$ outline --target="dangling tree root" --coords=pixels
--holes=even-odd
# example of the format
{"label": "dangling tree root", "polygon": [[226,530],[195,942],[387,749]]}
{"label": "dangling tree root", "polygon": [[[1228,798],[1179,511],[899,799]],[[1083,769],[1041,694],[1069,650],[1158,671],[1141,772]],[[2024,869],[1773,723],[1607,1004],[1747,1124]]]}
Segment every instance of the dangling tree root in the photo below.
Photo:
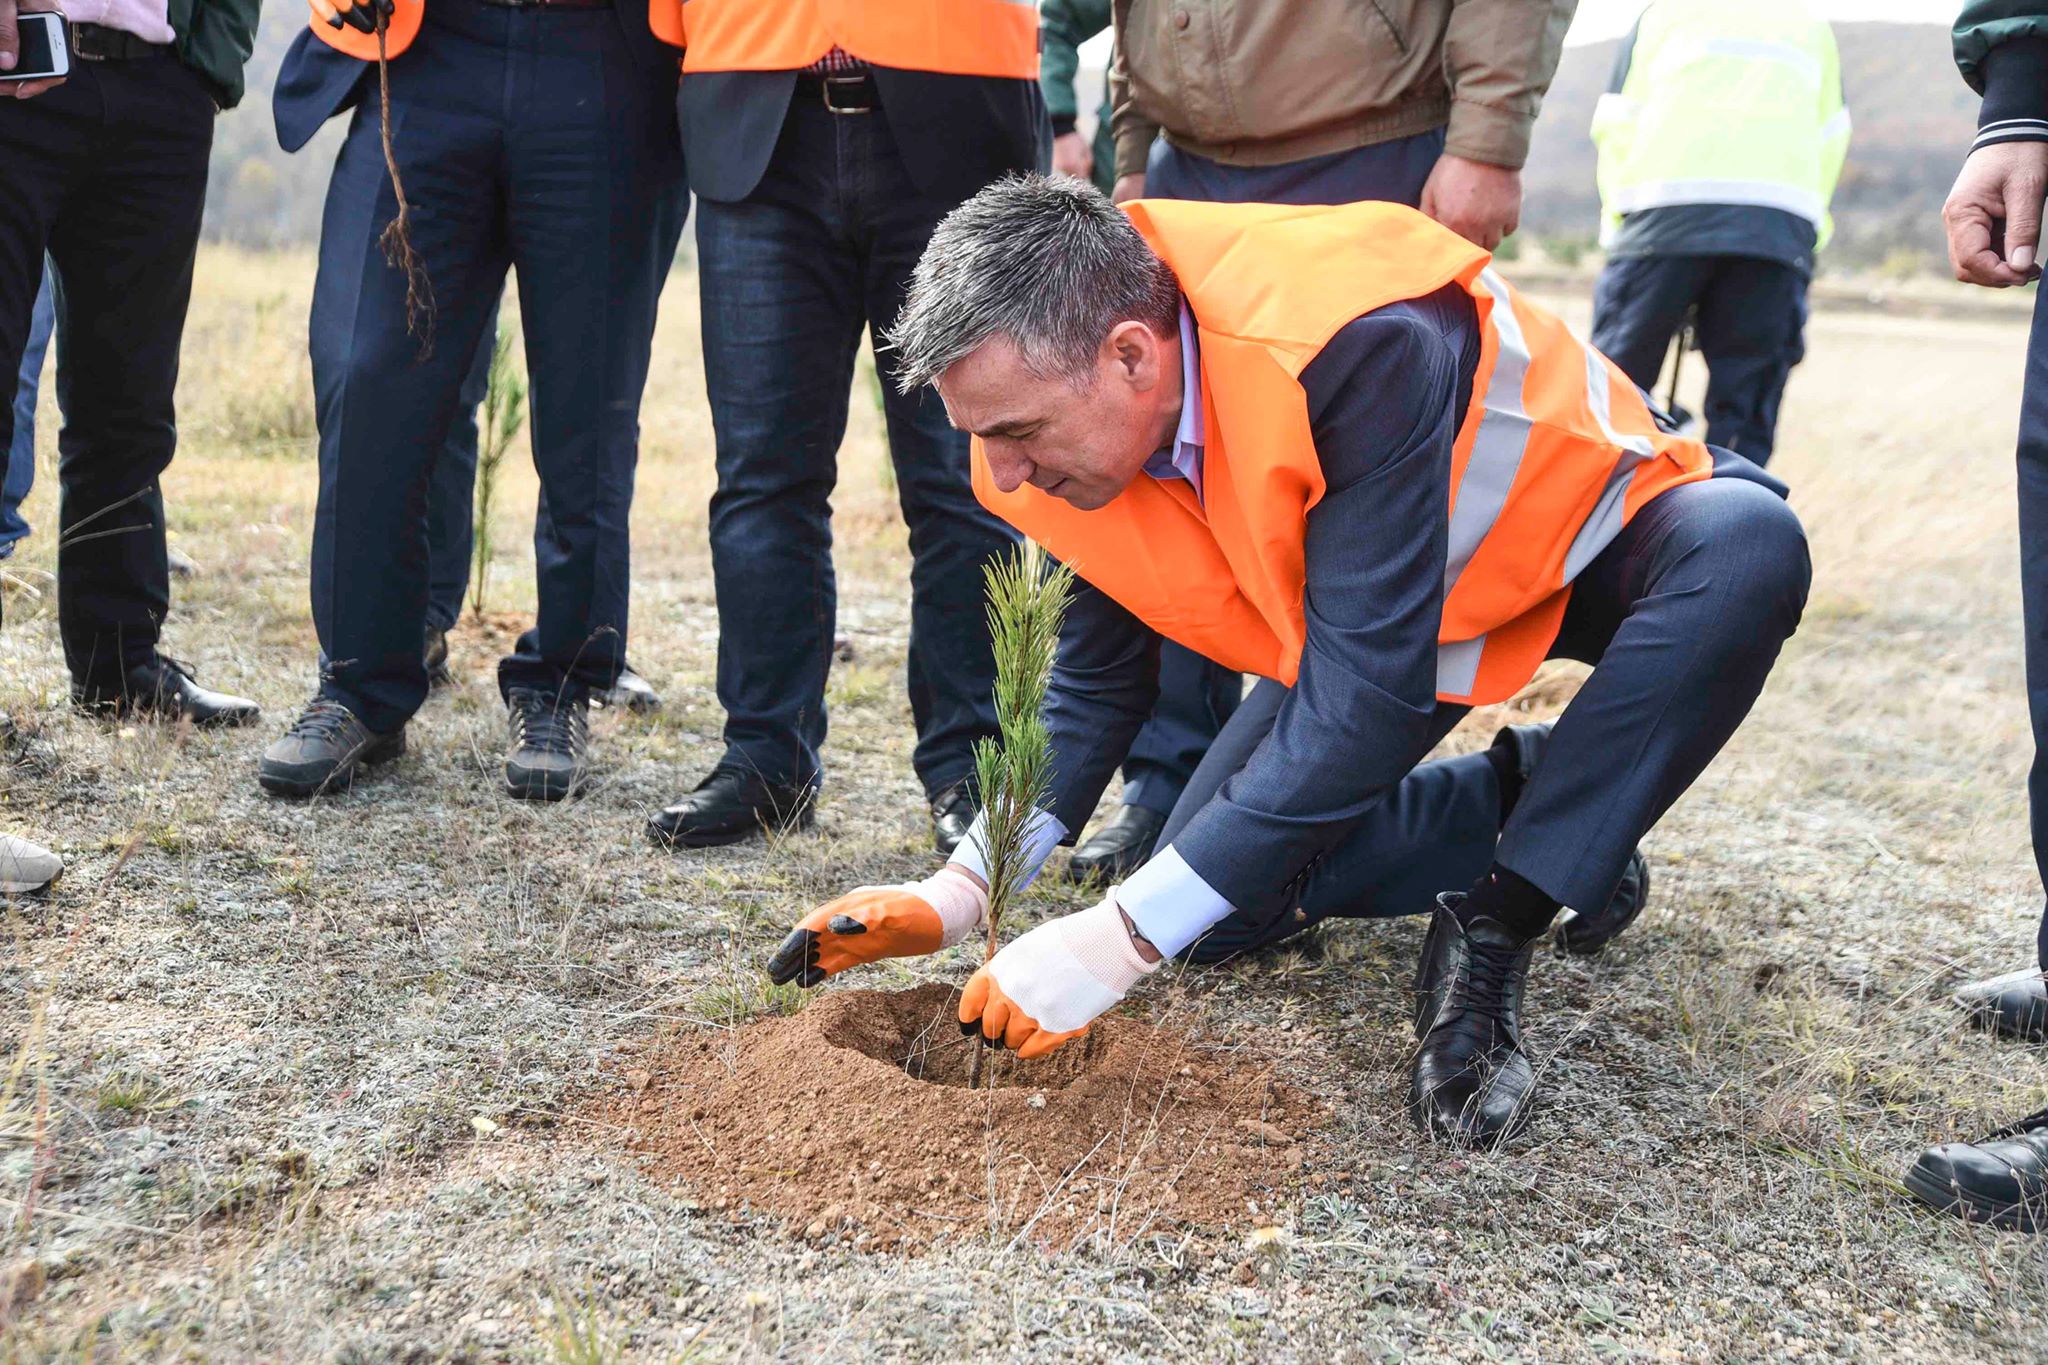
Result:
{"label": "dangling tree root", "polygon": [[409,205],[395,156],[392,133],[390,88],[386,48],[387,16],[380,12],[377,19],[378,65],[382,151],[397,204],[397,213],[380,234],[379,245],[388,263],[406,275],[405,307],[408,333],[420,339],[419,359],[424,360],[431,354],[434,324],[434,300],[430,281],[423,261],[411,242]]}

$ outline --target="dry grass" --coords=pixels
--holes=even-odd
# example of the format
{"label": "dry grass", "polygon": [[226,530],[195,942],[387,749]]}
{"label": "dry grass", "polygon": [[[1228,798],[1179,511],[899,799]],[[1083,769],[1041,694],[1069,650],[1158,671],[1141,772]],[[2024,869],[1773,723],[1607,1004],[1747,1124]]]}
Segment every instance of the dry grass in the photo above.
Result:
{"label": "dry grass", "polygon": [[[1781,463],[1813,534],[1818,579],[1809,618],[1754,719],[1652,840],[1659,890],[1644,923],[1598,963],[1542,959],[1530,1011],[1546,1101],[1529,1140],[1496,1157],[1454,1157],[1416,1139],[1399,1111],[1415,924],[1342,925],[1265,959],[1183,976],[1150,997],[1222,1044],[1255,1048],[1331,1099],[1340,1116],[1298,1196],[1235,1227],[1040,1256],[1002,1235],[909,1259],[810,1245],[655,1185],[562,1115],[615,1043],[787,1007],[747,973],[800,909],[849,884],[919,876],[929,865],[900,680],[907,618],[904,540],[863,376],[837,498],[842,619],[855,656],[835,669],[829,783],[816,836],[676,858],[645,845],[639,822],[717,757],[719,716],[710,686],[716,633],[703,531],[712,467],[689,277],[679,271],[662,321],[636,515],[636,660],[670,700],[659,720],[600,719],[602,781],[585,801],[540,811],[507,800],[492,779],[502,726],[482,644],[464,646],[461,687],[429,704],[407,760],[348,795],[307,807],[264,800],[252,779],[263,732],[222,736],[104,727],[69,715],[47,589],[48,534],[26,543],[0,644],[0,702],[27,735],[0,770],[0,819],[58,844],[74,866],[55,898],[0,910],[0,1265],[34,1258],[49,1285],[0,1339],[0,1359],[671,1360],[1019,1357],[1112,1359],[2021,1358],[2048,1352],[2048,1275],[2036,1243],[1920,1215],[1893,1182],[1918,1145],[2035,1106],[2048,1080],[2040,1055],[1966,1034],[1941,999],[1956,980],[2026,961],[2037,894],[2027,853],[2011,457],[2024,322],[1822,312],[1788,404]],[[309,260],[207,252],[181,387],[184,449],[167,483],[174,533],[208,572],[180,590],[169,639],[211,681],[260,697],[277,723],[312,683],[304,566],[313,487],[303,347]],[[501,504],[498,608],[530,610],[531,469],[515,457]],[[28,509],[40,529],[55,523],[49,477]]]}

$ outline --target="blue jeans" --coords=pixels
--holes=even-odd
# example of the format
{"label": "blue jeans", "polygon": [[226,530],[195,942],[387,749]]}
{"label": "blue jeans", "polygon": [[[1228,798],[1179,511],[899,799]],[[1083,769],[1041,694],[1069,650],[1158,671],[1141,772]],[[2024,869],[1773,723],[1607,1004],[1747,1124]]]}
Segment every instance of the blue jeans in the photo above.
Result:
{"label": "blue jeans", "polygon": [[687,205],[673,109],[674,67],[633,52],[613,11],[507,8],[460,0],[437,0],[405,60],[391,68],[394,141],[413,212],[412,237],[432,284],[436,317],[431,350],[407,330],[404,277],[385,262],[377,238],[395,210],[373,103],[358,111],[337,158],[324,215],[310,335],[320,442],[320,498],[313,532],[312,609],[327,664],[320,688],[379,732],[404,724],[428,695],[421,645],[429,614],[429,493],[508,271],[516,266],[534,400],[533,453],[547,499],[537,624],[499,665],[500,689],[593,691],[613,685],[623,657],[628,605],[628,521],[655,311]]}
{"label": "blue jeans", "polygon": [[41,372],[54,324],[55,306],[50,268],[46,261],[20,366],[18,385],[13,404],[13,437],[0,478],[0,559],[11,555],[16,543],[30,534],[31,528],[18,511],[33,487],[35,471],[35,447],[34,426]]}
{"label": "blue jeans", "polygon": [[[1244,167],[1228,165],[1182,151],[1161,138],[1153,144],[1147,171],[1147,197],[1224,202],[1335,204],[1374,200],[1417,205],[1425,182],[1442,151],[1445,133],[1439,129],[1384,143],[1271,166]],[[1172,812],[1210,745],[1237,708],[1243,694],[1242,677],[1177,644],[1166,642],[1161,649],[1158,702],[1123,763],[1123,801],[1165,815]]]}
{"label": "blue jeans", "polygon": [[[716,434],[718,486],[711,503],[710,529],[720,626],[716,689],[726,713],[724,759],[778,783],[818,784],[827,725],[824,702],[836,613],[830,502],[862,331],[891,326],[900,310],[910,274],[937,221],[954,206],[919,192],[898,154],[885,110],[841,115],[798,93],[789,110],[773,157],[757,187],[741,202],[699,201],[697,230],[705,375]],[[983,609],[983,566],[1014,544],[1014,533],[979,505],[971,490],[968,437],[952,428],[934,391],[898,392],[892,353],[877,356],[892,461],[912,555],[908,689],[917,736],[913,766],[932,797],[971,774],[975,741],[995,734],[993,659]]]}

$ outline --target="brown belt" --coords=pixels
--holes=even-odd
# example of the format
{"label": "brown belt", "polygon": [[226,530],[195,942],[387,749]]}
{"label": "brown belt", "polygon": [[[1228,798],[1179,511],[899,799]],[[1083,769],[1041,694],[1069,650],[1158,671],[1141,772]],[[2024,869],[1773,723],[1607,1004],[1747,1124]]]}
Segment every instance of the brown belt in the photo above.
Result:
{"label": "brown belt", "polygon": [[799,74],[796,89],[798,97],[806,99],[819,99],[828,110],[836,114],[860,114],[870,112],[879,107],[879,96],[871,75],[864,73],[821,75]]}

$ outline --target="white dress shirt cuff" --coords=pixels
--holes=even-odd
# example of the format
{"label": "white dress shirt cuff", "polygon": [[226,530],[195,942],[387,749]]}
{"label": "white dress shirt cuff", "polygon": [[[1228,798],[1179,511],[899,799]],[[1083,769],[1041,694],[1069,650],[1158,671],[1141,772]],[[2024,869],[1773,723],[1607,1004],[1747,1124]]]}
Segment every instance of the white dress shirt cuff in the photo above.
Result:
{"label": "white dress shirt cuff", "polygon": [[[1025,832],[1023,843],[1023,874],[1016,889],[1020,891],[1029,886],[1053,851],[1067,835],[1065,825],[1047,811],[1039,810],[1034,815]],[[977,818],[950,858],[950,863],[971,872],[986,885],[993,884],[988,867],[986,817],[983,811]]]}
{"label": "white dress shirt cuff", "polygon": [[1182,859],[1171,845],[1158,853],[1114,891],[1114,898],[1143,936],[1165,957],[1176,956],[1196,941],[1214,925],[1233,913],[1234,908]]}

